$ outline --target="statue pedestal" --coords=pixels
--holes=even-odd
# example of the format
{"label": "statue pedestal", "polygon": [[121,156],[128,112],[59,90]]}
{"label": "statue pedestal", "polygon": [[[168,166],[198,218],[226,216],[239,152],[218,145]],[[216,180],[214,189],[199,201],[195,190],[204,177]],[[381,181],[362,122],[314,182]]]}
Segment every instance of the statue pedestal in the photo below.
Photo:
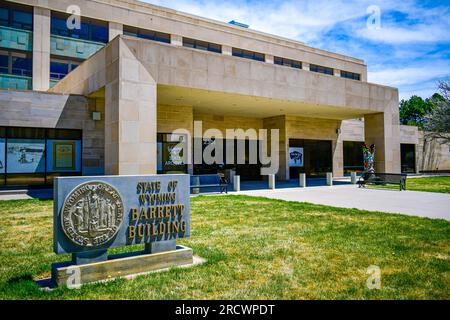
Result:
{"label": "statue pedestal", "polygon": [[174,266],[179,266],[193,264],[193,252],[191,248],[178,245],[175,250],[161,252],[149,254],[144,251],[134,252],[126,254],[121,254],[109,256],[108,260],[77,265],[72,262],[56,263],[52,264],[52,281],[55,285],[60,286],[76,287],[88,283],[108,280],[135,275],[139,275],[164,269]]}

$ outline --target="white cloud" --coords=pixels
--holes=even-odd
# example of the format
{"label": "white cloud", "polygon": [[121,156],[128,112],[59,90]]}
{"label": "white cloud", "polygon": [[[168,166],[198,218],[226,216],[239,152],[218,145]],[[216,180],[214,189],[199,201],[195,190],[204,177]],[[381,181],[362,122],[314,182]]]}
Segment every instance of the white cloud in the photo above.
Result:
{"label": "white cloud", "polygon": [[[369,63],[369,81],[382,84],[399,87],[401,96],[415,94],[426,94],[436,91],[431,87],[436,79],[450,76],[450,66],[445,53],[437,52],[437,44],[450,44],[450,6],[436,6],[432,8],[425,8],[423,3],[418,0],[337,0],[333,1],[322,0],[251,1],[239,0],[148,0],[147,2],[169,7],[181,11],[225,22],[235,20],[248,24],[253,29],[305,42],[326,50],[330,50],[364,59]],[[381,30],[368,29],[366,25],[367,8],[372,5],[378,5],[381,10]],[[335,34],[344,35],[348,38],[335,38]]]}
{"label": "white cloud", "polygon": [[450,62],[446,62],[432,63],[419,66],[415,66],[400,68],[381,69],[381,70],[370,72],[368,74],[368,80],[375,83],[388,84],[392,86],[398,86],[412,85],[418,83],[418,81],[425,82],[435,79],[440,78],[450,77]]}

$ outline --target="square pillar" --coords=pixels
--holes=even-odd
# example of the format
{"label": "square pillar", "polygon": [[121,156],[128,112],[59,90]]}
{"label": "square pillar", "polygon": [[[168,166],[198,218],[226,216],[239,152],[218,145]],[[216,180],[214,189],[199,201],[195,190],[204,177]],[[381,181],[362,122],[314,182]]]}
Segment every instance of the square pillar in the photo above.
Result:
{"label": "square pillar", "polygon": [[308,71],[310,71],[310,64],[306,62],[302,62],[302,69]]}
{"label": "square pillar", "polygon": [[377,172],[396,173],[400,173],[401,169],[400,148],[400,129],[398,117],[398,112],[389,112],[390,110],[385,111],[387,112],[365,115],[364,118],[365,143],[369,146],[375,143],[375,169]]}
{"label": "square pillar", "polygon": [[50,10],[39,7],[34,7],[33,20],[33,56],[32,60],[33,65],[32,68],[33,74],[32,85],[32,89],[38,91],[47,91],[50,86],[50,20],[51,14]]}
{"label": "square pillar", "polygon": [[274,56],[272,55],[266,54],[265,57],[265,62],[267,63],[274,64]]}
{"label": "square pillar", "polygon": [[228,46],[222,45],[222,54],[230,56],[232,56],[232,47]]}
{"label": "square pillar", "polygon": [[332,173],[334,177],[343,177],[344,175],[343,162],[343,142],[339,137],[337,140],[333,140],[332,143],[332,150],[333,154],[332,159]]}
{"label": "square pillar", "polygon": [[123,24],[113,22],[109,22],[108,27],[109,36],[108,40],[110,41],[112,40],[119,35],[122,35],[123,33]]}
{"label": "square pillar", "polygon": [[129,48],[120,39],[107,48],[107,57],[111,57],[111,61],[107,61],[105,92],[105,174],[116,175],[147,174],[156,174],[157,148],[156,144],[157,136],[156,120],[157,121],[156,83],[149,73],[136,58]]}
{"label": "square pillar", "polygon": [[172,45],[179,46],[183,46],[183,37],[179,35],[173,34],[171,34],[170,37],[170,42]]}

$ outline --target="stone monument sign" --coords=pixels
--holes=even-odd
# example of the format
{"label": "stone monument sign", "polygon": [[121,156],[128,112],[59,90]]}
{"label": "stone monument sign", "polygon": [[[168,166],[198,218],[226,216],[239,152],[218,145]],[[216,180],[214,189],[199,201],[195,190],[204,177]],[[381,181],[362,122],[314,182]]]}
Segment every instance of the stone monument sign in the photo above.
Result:
{"label": "stone monument sign", "polygon": [[[176,239],[190,236],[189,175],[182,174],[166,175],[118,176],[68,177],[55,178],[54,189],[54,250],[56,254],[72,253],[72,261],[52,265],[52,279],[57,284],[63,284],[69,277],[67,270],[77,267],[80,272],[80,283],[95,281],[150,271],[171,266],[192,263],[192,249],[176,245]],[[108,256],[108,248],[143,244],[143,250],[126,255]]]}

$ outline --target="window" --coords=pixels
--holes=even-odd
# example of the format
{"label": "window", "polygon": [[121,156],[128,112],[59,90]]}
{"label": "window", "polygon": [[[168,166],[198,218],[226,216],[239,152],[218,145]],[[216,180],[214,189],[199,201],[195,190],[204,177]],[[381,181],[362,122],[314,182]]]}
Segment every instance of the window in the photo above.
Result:
{"label": "window", "polygon": [[67,28],[67,20],[69,16],[65,14],[52,12],[51,21],[51,34],[56,35],[91,41],[104,43],[108,43],[108,26],[107,22],[92,19],[83,17],[81,19],[81,23],[80,28],[76,28],[72,29]]}
{"label": "window", "polygon": [[80,64],[80,62],[76,61],[54,58],[52,56],[50,63],[50,78],[58,80],[63,78]]}
{"label": "window", "polygon": [[343,141],[343,158],[344,174],[349,174],[353,171],[361,173],[364,169],[363,153],[362,149],[364,142],[352,141]]}
{"label": "window", "polygon": [[232,51],[232,55],[238,57],[255,60],[258,61],[265,61],[265,55],[260,53],[255,52],[241,49],[233,48]]}
{"label": "window", "polygon": [[274,57],[274,63],[278,65],[288,66],[289,67],[301,69],[302,67],[302,63],[299,61],[289,59],[278,57]]}
{"label": "window", "polygon": [[32,77],[32,58],[30,53],[25,53],[12,51],[8,51],[0,50],[0,73],[5,74],[10,74],[14,75]]}
{"label": "window", "polygon": [[[161,174],[176,173],[187,173],[187,165],[184,160],[184,156],[182,148],[179,147],[179,144],[185,142],[186,144],[187,136],[182,134],[178,135],[176,141],[173,141],[174,136],[170,134],[157,133],[157,172]],[[187,147],[187,144],[184,145]]]}
{"label": "window", "polygon": [[141,38],[160,42],[169,43],[170,43],[170,34],[149,30],[142,29],[128,26],[124,26],[123,30],[125,35]]}
{"label": "window", "polygon": [[35,184],[40,185],[53,183],[53,177],[65,175],[80,175],[82,170],[81,155],[82,148],[81,140],[82,134],[81,130],[53,129],[16,127],[0,127],[0,176],[1,178],[0,185],[31,185]]}
{"label": "window", "polygon": [[332,68],[330,68],[322,66],[311,64],[310,67],[310,71],[314,72],[321,73],[329,75],[333,75],[334,73]]}
{"label": "window", "polygon": [[351,79],[355,80],[360,81],[360,74],[355,73],[351,72],[343,71],[341,69],[340,74],[340,76],[343,78]]}
{"label": "window", "polygon": [[9,2],[0,1],[0,25],[4,26],[9,27],[31,31],[33,30],[33,14],[32,7],[14,4]]}
{"label": "window", "polygon": [[183,46],[186,47],[202,50],[214,52],[219,53],[223,52],[222,51],[221,45],[216,44],[202,41],[188,38],[183,38]]}
{"label": "window", "polygon": [[401,144],[401,172],[404,173],[415,173],[416,171],[416,164],[415,149],[415,145],[413,144]]}
{"label": "window", "polygon": [[305,173],[309,177],[313,176],[320,177],[325,176],[327,172],[331,172],[333,167],[332,162],[332,141],[326,140],[293,139],[289,139],[289,148],[303,148],[303,161],[302,166],[291,166],[289,169],[291,177],[298,177],[299,173]]}

